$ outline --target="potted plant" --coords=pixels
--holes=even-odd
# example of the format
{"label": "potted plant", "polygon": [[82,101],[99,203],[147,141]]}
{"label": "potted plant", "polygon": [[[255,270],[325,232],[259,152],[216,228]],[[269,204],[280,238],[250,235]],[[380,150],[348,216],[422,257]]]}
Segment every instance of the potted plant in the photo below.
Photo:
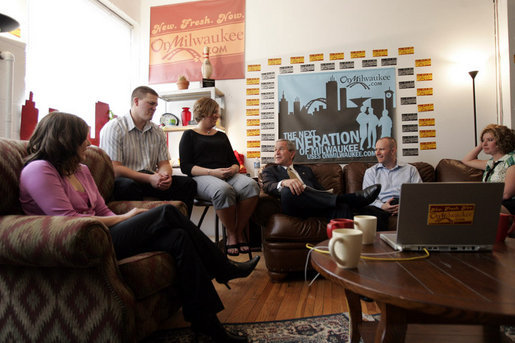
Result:
{"label": "potted plant", "polygon": [[176,83],[179,90],[181,90],[188,89],[189,85],[189,81],[187,79],[184,75],[180,75]]}

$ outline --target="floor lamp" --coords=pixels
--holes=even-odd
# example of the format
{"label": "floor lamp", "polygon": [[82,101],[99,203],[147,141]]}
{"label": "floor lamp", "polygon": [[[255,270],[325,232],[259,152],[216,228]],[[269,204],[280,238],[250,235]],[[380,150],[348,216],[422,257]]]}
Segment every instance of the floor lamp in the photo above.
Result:
{"label": "floor lamp", "polygon": [[475,78],[478,72],[479,71],[470,71],[469,74],[470,75],[472,79],[473,91],[473,105],[474,125],[474,139],[475,145],[473,146],[477,146],[477,128],[476,109],[476,105],[475,86]]}

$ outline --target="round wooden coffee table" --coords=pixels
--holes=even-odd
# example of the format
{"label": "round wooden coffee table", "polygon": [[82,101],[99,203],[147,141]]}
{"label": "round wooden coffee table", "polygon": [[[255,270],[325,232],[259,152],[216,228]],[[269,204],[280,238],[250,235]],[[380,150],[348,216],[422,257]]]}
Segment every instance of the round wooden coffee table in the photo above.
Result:
{"label": "round wooden coffee table", "polygon": [[[350,326],[351,342],[359,342],[360,336],[366,341],[375,335],[374,342],[404,342],[408,323],[457,324],[484,324],[487,333],[495,339],[499,340],[499,325],[515,325],[515,239],[507,238],[505,243],[495,243],[493,252],[433,253],[426,259],[410,261],[378,261],[360,260],[358,267],[354,269],[340,269],[329,255],[314,251],[311,256],[311,262],[314,268],[324,276],[344,287],[350,314]],[[396,257],[405,258],[422,255],[417,252],[407,252],[397,253],[379,238],[379,233],[374,245],[363,246],[362,254],[392,253],[389,255],[373,255],[377,257]],[[360,295],[373,299],[382,311],[379,323],[362,322]],[[321,249],[328,246],[328,240],[316,245]]]}

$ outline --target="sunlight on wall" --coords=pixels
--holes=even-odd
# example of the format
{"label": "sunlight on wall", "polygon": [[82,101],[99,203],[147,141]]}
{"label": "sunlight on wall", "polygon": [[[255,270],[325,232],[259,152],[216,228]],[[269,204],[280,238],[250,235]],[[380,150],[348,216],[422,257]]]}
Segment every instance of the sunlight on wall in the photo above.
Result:
{"label": "sunlight on wall", "polygon": [[56,0],[28,0],[29,19],[27,53],[27,82],[26,93],[33,91],[36,104],[40,111],[40,118],[48,112],[48,107],[79,115],[92,127],[93,134],[95,102],[100,101],[108,103],[115,114],[122,115],[129,110],[131,88],[130,81],[131,43],[132,27],[92,0],[70,0],[66,1]]}
{"label": "sunlight on wall", "polygon": [[469,74],[470,71],[479,71],[478,76],[479,78],[481,71],[486,72],[486,67],[493,56],[483,51],[477,51],[477,49],[470,49],[462,48],[464,49],[448,52],[447,58],[450,63],[447,68],[446,73],[446,79],[451,83],[457,86],[467,85],[471,84],[471,78]]}

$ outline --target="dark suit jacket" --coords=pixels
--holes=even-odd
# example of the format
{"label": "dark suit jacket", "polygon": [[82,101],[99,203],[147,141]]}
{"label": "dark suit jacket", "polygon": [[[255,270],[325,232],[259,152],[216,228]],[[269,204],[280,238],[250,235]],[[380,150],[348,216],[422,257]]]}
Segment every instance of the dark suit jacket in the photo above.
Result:
{"label": "dark suit jacket", "polygon": [[[282,166],[275,164],[271,164],[264,168],[262,172],[263,190],[268,194],[280,197],[280,193],[277,189],[277,186],[280,181],[290,178],[285,168]],[[324,188],[320,185],[310,167],[302,165],[295,165],[294,163],[294,168],[300,176],[302,180],[306,185],[319,190],[324,190]]]}

